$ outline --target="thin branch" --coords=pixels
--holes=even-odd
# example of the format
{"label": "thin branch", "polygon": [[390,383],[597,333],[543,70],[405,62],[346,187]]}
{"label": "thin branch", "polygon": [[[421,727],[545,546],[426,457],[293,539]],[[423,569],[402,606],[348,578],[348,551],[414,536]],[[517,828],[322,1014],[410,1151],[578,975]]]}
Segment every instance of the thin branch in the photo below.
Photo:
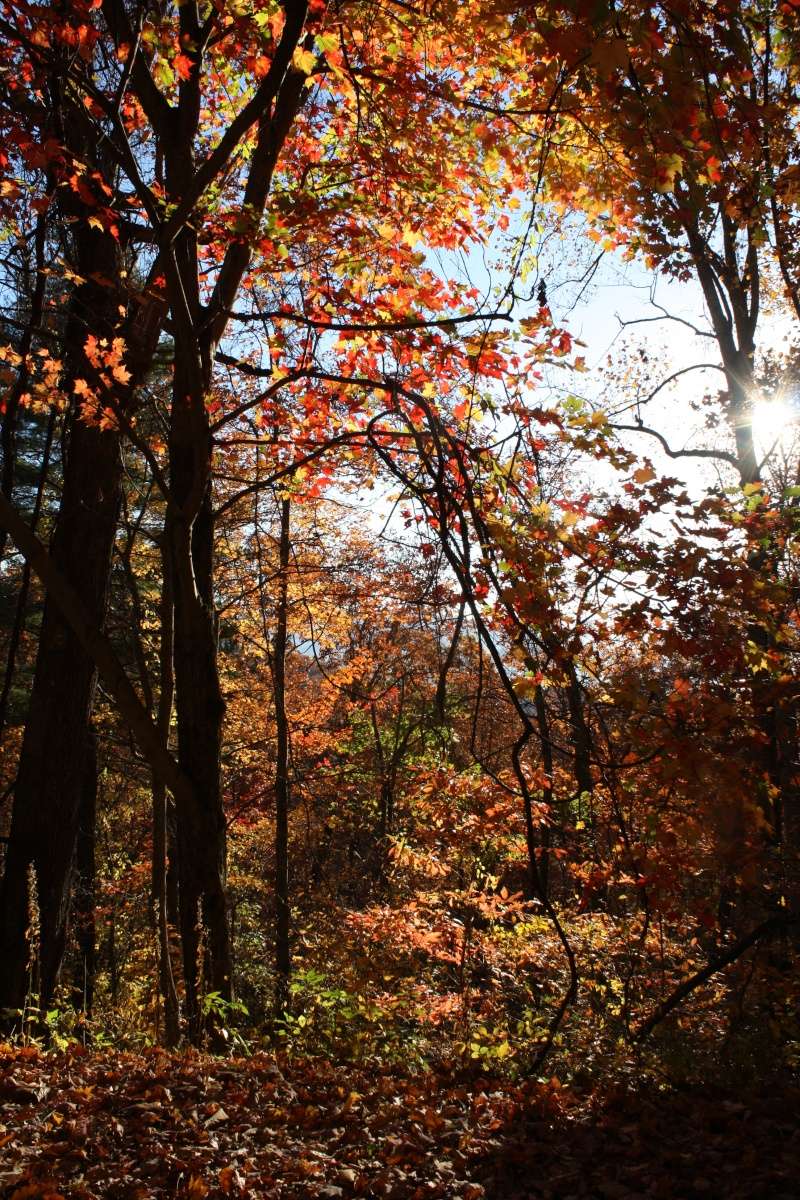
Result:
{"label": "thin branch", "polygon": [[216,509],[214,514],[215,520],[246,497],[274,484],[280,479],[291,475],[305,465],[319,458],[332,448],[349,443],[359,437],[365,436],[358,430],[326,441],[304,456],[291,462],[276,470],[270,475],[251,484],[227,499]]}
{"label": "thin branch", "polygon": [[697,972],[677,987],[634,1032],[633,1041],[642,1042],[662,1020],[677,1007],[693,992],[715,974],[738,959],[750,948],[764,938],[769,937],[788,925],[796,923],[798,918],[791,918],[786,915],[780,915],[769,918],[735,943],[722,955],[714,959],[704,968]]}
{"label": "thin branch", "polygon": [[735,454],[721,450],[700,449],[690,450],[692,449],[673,450],[661,433],[640,423],[634,425],[614,424],[609,427],[615,431],[629,431],[645,433],[657,439],[665,453],[671,458],[676,459],[689,457],[727,462],[734,467],[738,467],[738,461]]}
{"label": "thin branch", "polygon": [[431,328],[447,328],[469,322],[490,321],[498,321],[511,322],[514,318],[510,312],[475,313],[445,318],[425,318],[380,322],[340,322],[326,321],[310,318],[303,315],[282,310],[274,310],[258,313],[238,313],[230,310],[226,315],[231,319],[242,322],[267,321],[289,321],[313,329],[350,332],[397,332]]}
{"label": "thin branch", "polygon": [[663,380],[643,399],[636,401],[640,405],[646,404],[653,400],[658,393],[677,379],[684,375],[697,370],[714,370],[727,375],[724,367],[717,363],[705,363],[696,363],[686,367],[677,370]]}
{"label": "thin branch", "polygon": [[616,318],[622,328],[645,323],[653,323],[667,320],[678,323],[688,328],[697,336],[716,341],[715,333],[701,329],[686,319],[670,313],[655,301],[651,301],[652,306],[659,310],[661,315],[623,320],[616,312]]}

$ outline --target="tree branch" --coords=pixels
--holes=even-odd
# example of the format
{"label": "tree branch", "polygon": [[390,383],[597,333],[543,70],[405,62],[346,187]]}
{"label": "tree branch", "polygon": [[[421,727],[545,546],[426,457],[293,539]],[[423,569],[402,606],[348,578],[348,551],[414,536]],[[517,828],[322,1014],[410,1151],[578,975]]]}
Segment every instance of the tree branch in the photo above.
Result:
{"label": "tree branch", "polygon": [[738,959],[750,948],[765,937],[771,936],[783,927],[796,922],[797,918],[791,918],[787,915],[778,915],[767,919],[749,933],[740,939],[723,954],[679,985],[634,1032],[633,1041],[642,1042],[662,1020],[677,1007],[693,992],[715,974]]}
{"label": "tree branch", "polygon": [[724,461],[735,467],[739,466],[735,454],[721,450],[699,449],[691,450],[687,449],[679,450],[673,450],[661,433],[640,423],[634,425],[614,424],[609,427],[615,431],[631,431],[645,433],[657,439],[665,452],[669,457],[675,459],[687,457]]}
{"label": "tree branch", "polygon": [[326,331],[363,332],[399,332],[430,328],[446,328],[469,322],[490,321],[500,321],[509,322],[514,319],[510,313],[495,312],[491,313],[475,313],[445,318],[425,318],[380,322],[342,322],[326,321],[310,318],[301,314],[277,310],[249,314],[230,311],[227,315],[230,319],[242,322],[267,321],[289,321],[313,329]]}

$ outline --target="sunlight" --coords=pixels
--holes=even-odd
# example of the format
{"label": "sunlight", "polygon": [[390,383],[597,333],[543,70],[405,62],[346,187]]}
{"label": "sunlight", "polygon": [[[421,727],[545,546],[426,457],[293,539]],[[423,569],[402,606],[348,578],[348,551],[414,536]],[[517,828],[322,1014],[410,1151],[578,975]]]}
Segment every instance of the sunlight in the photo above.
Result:
{"label": "sunlight", "polygon": [[798,413],[796,407],[782,398],[775,397],[759,399],[753,404],[752,415],[753,435],[761,456],[768,456],[776,451],[788,449],[797,435]]}

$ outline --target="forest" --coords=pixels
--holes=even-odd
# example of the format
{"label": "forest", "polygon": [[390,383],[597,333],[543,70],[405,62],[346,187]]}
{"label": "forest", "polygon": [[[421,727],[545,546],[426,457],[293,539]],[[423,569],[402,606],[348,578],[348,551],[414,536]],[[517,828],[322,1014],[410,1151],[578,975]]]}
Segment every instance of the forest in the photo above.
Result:
{"label": "forest", "polygon": [[800,0],[0,0],[0,1196],[5,1200],[263,1197],[792,1199],[800,1166],[800,744]]}

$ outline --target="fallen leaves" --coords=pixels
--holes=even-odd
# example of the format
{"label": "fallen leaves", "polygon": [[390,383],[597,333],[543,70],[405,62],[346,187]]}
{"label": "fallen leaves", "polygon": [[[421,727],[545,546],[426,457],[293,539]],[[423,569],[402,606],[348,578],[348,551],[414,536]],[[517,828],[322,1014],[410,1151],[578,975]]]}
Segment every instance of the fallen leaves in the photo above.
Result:
{"label": "fallen leaves", "polygon": [[267,1054],[231,1061],[151,1049],[137,1055],[87,1052],[78,1047],[50,1056],[6,1047],[0,1050],[0,1094],[17,1098],[5,1107],[0,1128],[0,1197],[4,1200],[138,1200],[169,1195],[191,1200],[386,1197],[395,1200],[511,1200],[536,1197],[542,1200],[713,1197],[724,1183],[725,1200],[792,1197],[800,1153],[797,1089],[783,1083],[755,1097],[727,1097],[707,1088],[691,1094],[611,1088],[578,1096],[563,1084],[507,1081],[478,1077],[465,1082],[445,1073],[405,1074],[376,1063],[372,1069],[323,1061],[279,1061]]}

